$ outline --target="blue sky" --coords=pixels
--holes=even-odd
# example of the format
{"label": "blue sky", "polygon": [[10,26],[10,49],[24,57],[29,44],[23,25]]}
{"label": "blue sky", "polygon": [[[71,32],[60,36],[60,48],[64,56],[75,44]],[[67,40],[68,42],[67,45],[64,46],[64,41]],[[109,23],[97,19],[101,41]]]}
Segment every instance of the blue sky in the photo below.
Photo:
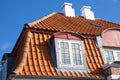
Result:
{"label": "blue sky", "polygon": [[25,23],[28,23],[36,19],[38,19],[46,15],[47,15],[52,12],[62,12],[62,6],[64,2],[68,2],[73,4],[73,7],[75,10],[76,15],[81,15],[81,14],[80,10],[82,6],[86,5],[87,6],[91,6],[96,18],[99,18],[110,21],[120,24],[120,0],[0,0],[0,59],[1,59],[3,54],[6,53],[11,53],[12,50],[22,30]]}

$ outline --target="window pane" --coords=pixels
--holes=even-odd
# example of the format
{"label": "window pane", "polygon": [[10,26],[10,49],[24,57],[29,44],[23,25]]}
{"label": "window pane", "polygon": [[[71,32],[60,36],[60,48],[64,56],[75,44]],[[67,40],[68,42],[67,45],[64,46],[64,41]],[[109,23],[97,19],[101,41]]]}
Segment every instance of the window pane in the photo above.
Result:
{"label": "window pane", "polygon": [[75,50],[76,49],[72,48],[72,53],[75,54]]}
{"label": "window pane", "polygon": [[68,43],[66,42],[64,42],[63,46],[66,48],[68,48]]}
{"label": "window pane", "polygon": [[65,51],[65,49],[63,48],[61,48],[61,53],[64,53]]}
{"label": "window pane", "polygon": [[79,48],[79,44],[78,44],[74,46],[76,47],[75,48],[79,49],[77,48]]}
{"label": "window pane", "polygon": [[120,61],[120,52],[116,52],[118,60]]}
{"label": "window pane", "polygon": [[105,57],[107,62],[113,62],[114,60],[113,51],[111,50],[105,50]]}
{"label": "window pane", "polygon": [[65,53],[68,53],[69,51],[70,50],[66,48],[65,51]]}
{"label": "window pane", "polygon": [[68,42],[60,42],[61,57],[63,58],[61,58],[62,60],[62,64],[66,65],[69,64],[70,64],[70,59],[69,46]]}
{"label": "window pane", "polygon": [[61,41],[60,46],[63,47],[63,43]]}
{"label": "window pane", "polygon": [[80,52],[79,48],[77,49],[76,49],[75,53],[76,51],[76,55],[77,54],[81,53]]}
{"label": "window pane", "polygon": [[72,48],[75,48],[75,44],[72,44]]}
{"label": "window pane", "polygon": [[81,65],[82,64],[81,59],[81,57],[80,50],[81,52],[80,47],[78,43],[73,43],[71,44],[72,48],[72,52],[73,62],[74,65]]}

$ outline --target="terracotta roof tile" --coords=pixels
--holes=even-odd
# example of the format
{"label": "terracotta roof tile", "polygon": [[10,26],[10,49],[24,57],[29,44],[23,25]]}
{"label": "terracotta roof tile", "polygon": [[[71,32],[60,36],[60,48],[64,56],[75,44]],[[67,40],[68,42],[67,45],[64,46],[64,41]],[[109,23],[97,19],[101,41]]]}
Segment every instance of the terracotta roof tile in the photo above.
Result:
{"label": "terracotta roof tile", "polygon": [[41,71],[37,71],[37,73],[38,75],[42,75]]}
{"label": "terracotta roof tile", "polygon": [[24,66],[24,68],[25,72],[29,72],[30,70],[29,71],[29,66]]}
{"label": "terracotta roof tile", "polygon": [[[59,76],[70,76],[87,77],[91,77],[91,74],[96,77],[102,74],[99,69],[103,64],[103,62],[100,52],[94,44],[94,42],[92,38],[88,38],[84,39],[84,45],[86,46],[84,46],[86,58],[89,70],[90,70],[90,73],[74,72],[67,71],[69,72],[63,71],[57,71],[55,67],[53,65],[50,55],[50,53],[48,45],[47,40],[50,39],[51,34],[36,33],[32,32],[32,33],[28,35],[31,35],[30,40],[26,41],[30,44],[25,45],[31,50],[27,50],[22,53],[23,56],[19,56],[18,54],[19,57],[16,63],[16,66],[13,72],[17,74],[24,75],[42,75],[46,76],[47,75],[52,76],[50,75]],[[37,42],[36,44],[36,39],[38,39]],[[25,46],[23,49],[26,48]],[[103,76],[102,76],[100,77],[105,77]],[[20,64],[17,64],[18,63]]]}
{"label": "terracotta roof tile", "polygon": [[[61,31],[74,32],[80,34],[84,34],[84,36],[89,36],[100,35],[101,32],[107,28],[114,27],[120,28],[120,25],[110,22],[105,21],[100,19],[92,20],[88,20],[80,16],[72,17],[67,17],[62,14],[58,13],[53,13],[43,18],[32,22],[27,25],[30,27],[25,27],[15,47],[12,52],[13,52],[12,55],[16,57],[17,60],[16,60],[13,72],[18,75],[34,75],[53,76],[66,76],[85,77],[102,78],[105,76],[101,73],[100,68],[104,63],[102,56],[99,50],[95,44],[94,38],[92,37],[87,37],[83,39],[84,43],[84,50],[86,58],[87,65],[90,72],[86,72],[66,71],[59,71],[54,67],[50,53],[48,43],[48,41],[51,37],[53,35],[44,31],[44,33],[42,32],[40,32],[42,30],[51,31],[56,31],[54,32]],[[97,27],[93,24],[98,24],[102,27]],[[38,30],[39,32],[37,32],[35,31]]]}
{"label": "terracotta roof tile", "polygon": [[[45,29],[49,30],[62,31],[68,31],[77,32],[82,34],[97,35],[101,33],[104,29],[112,27],[116,27],[120,28],[120,26],[117,24],[103,20],[99,19],[93,20],[88,20],[80,16],[72,17],[67,17],[62,14],[58,13],[52,13],[52,15],[51,13],[49,17],[49,15],[45,18],[39,19],[36,21],[34,21],[28,24],[30,28]],[[99,24],[100,26],[101,27],[97,27],[93,25],[95,24]]]}

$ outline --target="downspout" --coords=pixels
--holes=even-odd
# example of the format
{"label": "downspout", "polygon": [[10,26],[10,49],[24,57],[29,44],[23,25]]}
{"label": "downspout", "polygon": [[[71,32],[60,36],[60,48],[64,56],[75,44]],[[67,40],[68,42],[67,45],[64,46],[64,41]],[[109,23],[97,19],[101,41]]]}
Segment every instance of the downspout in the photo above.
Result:
{"label": "downspout", "polygon": [[[106,70],[106,68],[103,67],[101,68],[102,73],[106,76],[106,80],[110,80],[110,79],[108,79],[108,76],[110,76],[112,74]],[[107,67],[107,68],[109,68]]]}

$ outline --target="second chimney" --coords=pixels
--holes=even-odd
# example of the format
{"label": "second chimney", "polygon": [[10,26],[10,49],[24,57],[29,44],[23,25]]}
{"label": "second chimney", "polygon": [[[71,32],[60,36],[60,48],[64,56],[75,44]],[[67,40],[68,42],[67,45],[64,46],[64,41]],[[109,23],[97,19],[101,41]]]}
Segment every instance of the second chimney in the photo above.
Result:
{"label": "second chimney", "polygon": [[89,6],[83,6],[81,10],[82,14],[81,16],[85,17],[86,19],[95,20],[94,14],[91,10],[91,7]]}
{"label": "second chimney", "polygon": [[72,7],[72,3],[64,3],[63,8],[63,12],[65,16],[74,17],[75,17],[75,12],[73,8]]}

